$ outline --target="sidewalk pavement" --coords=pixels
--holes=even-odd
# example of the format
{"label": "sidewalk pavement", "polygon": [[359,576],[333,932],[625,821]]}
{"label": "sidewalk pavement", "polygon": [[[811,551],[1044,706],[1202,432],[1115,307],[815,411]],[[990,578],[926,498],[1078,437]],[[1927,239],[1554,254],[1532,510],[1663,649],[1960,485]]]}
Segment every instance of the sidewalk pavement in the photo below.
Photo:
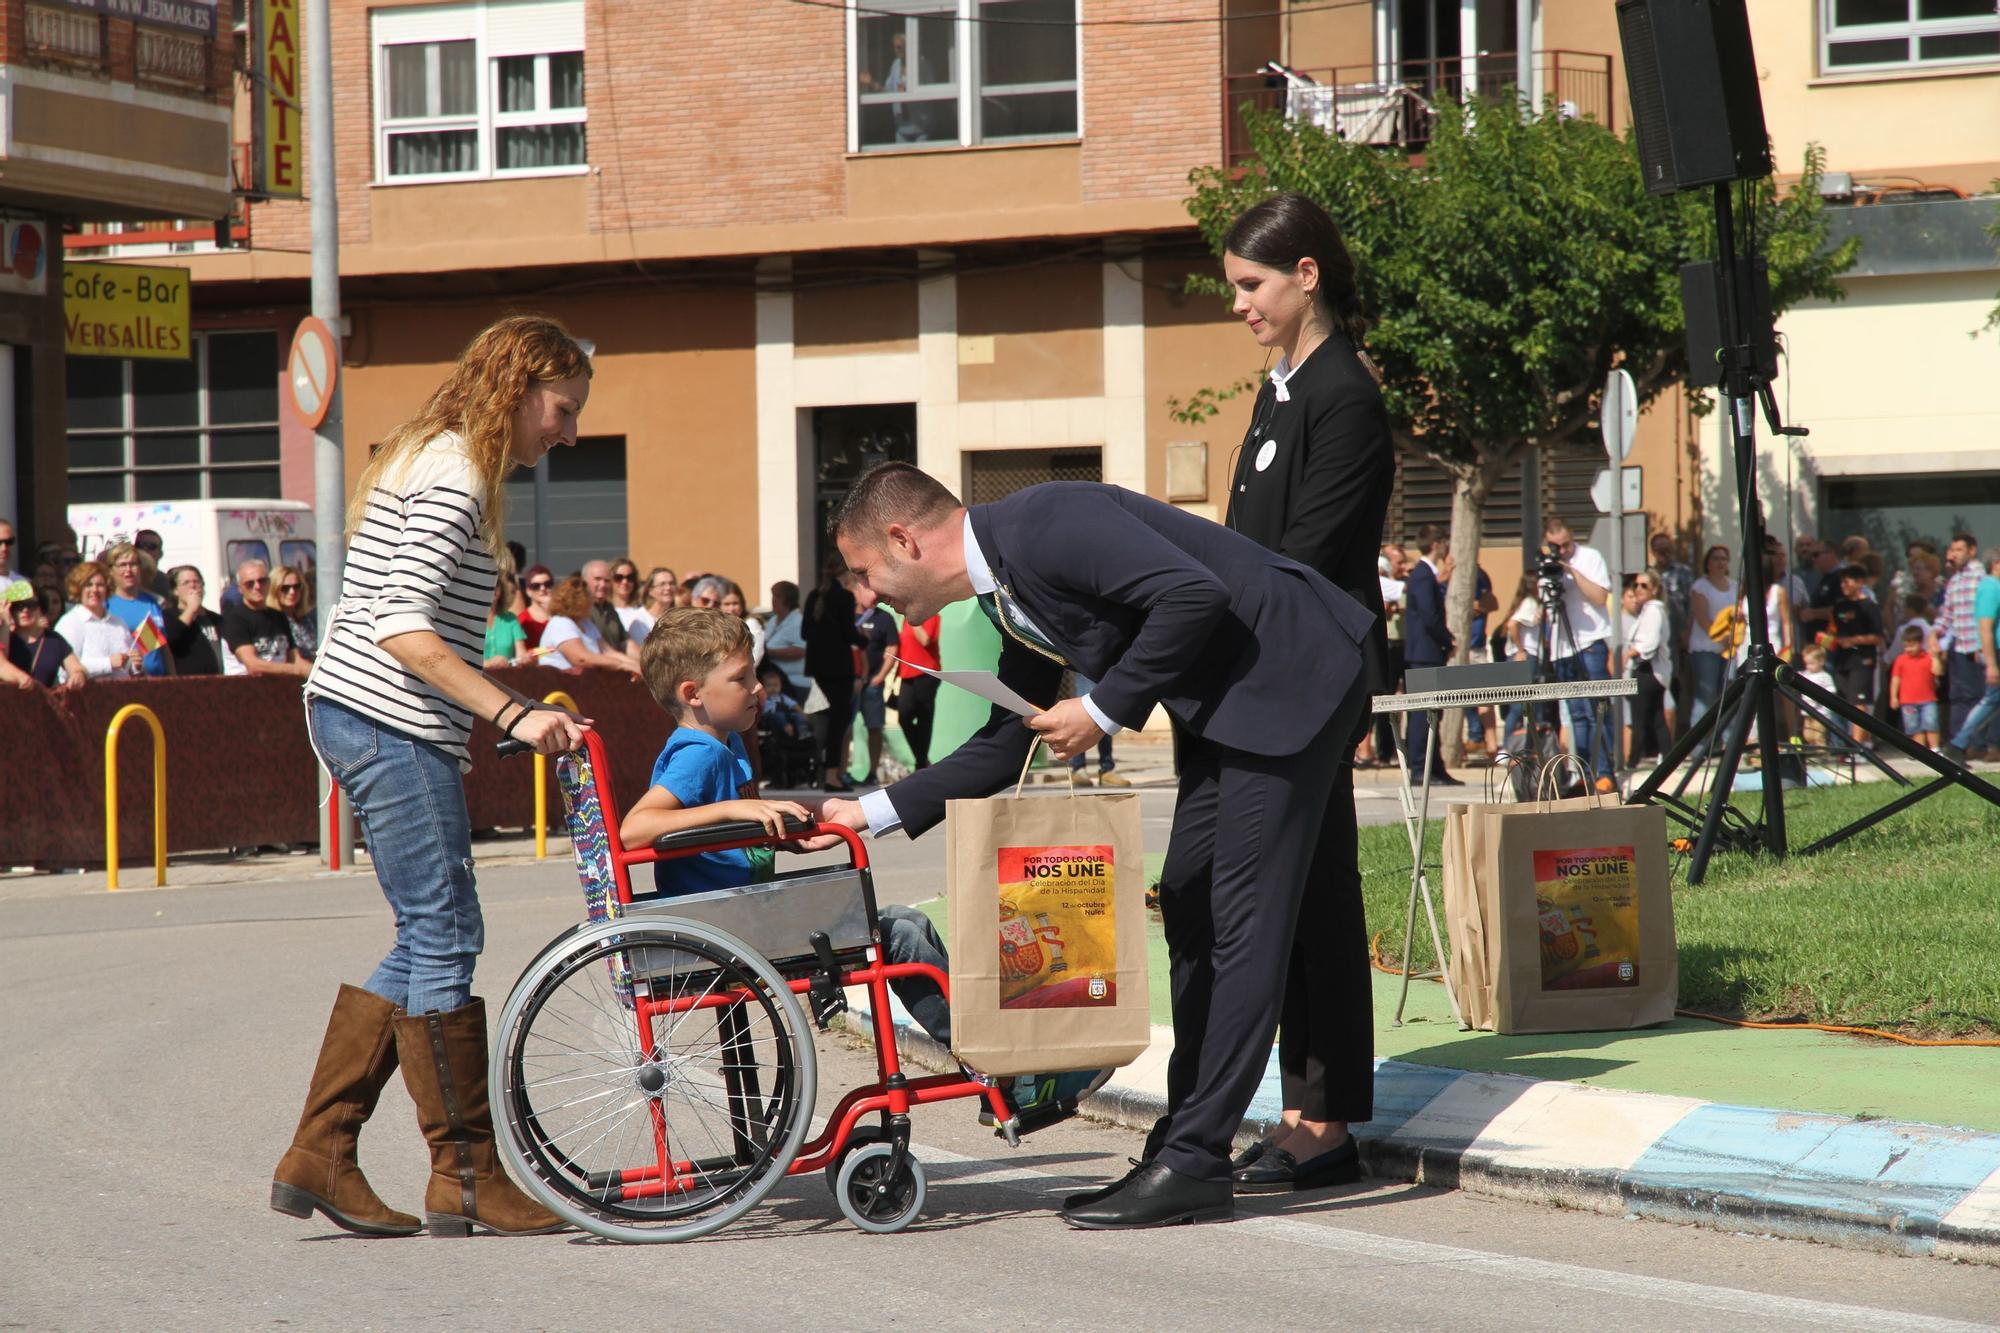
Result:
{"label": "sidewalk pavement", "polygon": [[[1458,1031],[1437,983],[1414,982],[1403,1027],[1390,1028],[1400,978],[1377,974],[1376,1118],[1355,1130],[1368,1172],[1374,1176],[1607,1213],[2000,1265],[2000,1081],[1991,1074],[1996,1052],[1973,1048],[1913,1048],[1826,1033],[1753,1031],[1687,1019],[1648,1031],[1511,1037]],[[1085,1105],[1088,1114],[1144,1131],[1163,1110],[1172,1029],[1155,1024],[1152,1045]],[[1282,1107],[1274,1052],[1237,1141],[1247,1145],[1277,1121]],[[898,1004],[893,1011],[905,1057],[948,1069],[951,1056],[922,1035]],[[852,1008],[866,1016],[866,993],[849,991]]]}

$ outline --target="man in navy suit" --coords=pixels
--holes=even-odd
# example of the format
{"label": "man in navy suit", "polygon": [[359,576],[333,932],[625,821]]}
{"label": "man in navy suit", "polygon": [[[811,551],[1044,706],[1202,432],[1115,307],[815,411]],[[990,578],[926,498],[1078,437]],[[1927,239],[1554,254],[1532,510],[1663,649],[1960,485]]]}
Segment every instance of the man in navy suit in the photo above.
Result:
{"label": "man in navy suit", "polygon": [[[1422,555],[1407,576],[1404,642],[1406,667],[1437,667],[1450,661],[1456,643],[1446,625],[1444,594],[1453,566],[1447,531],[1434,524],[1424,524],[1418,531],[1416,544]],[[1444,769],[1437,736],[1430,729],[1428,715],[1422,712],[1407,713],[1408,727],[1405,747],[1412,780],[1421,782],[1427,755],[1433,785],[1454,786],[1463,784]]]}
{"label": "man in navy suit", "polygon": [[948,799],[989,796],[1014,783],[1037,733],[1060,761],[1086,751],[1107,733],[1143,725],[1157,705],[1172,717],[1181,783],[1160,894],[1172,966],[1175,1048],[1168,1072],[1168,1112],[1154,1128],[1141,1165],[1114,1186],[1069,1197],[1062,1217],[1076,1227],[1107,1229],[1227,1219],[1231,1216],[1230,1142],[1265,1070],[1279,1015],[1292,931],[1337,763],[1367,704],[1362,649],[1374,617],[1313,571],[1217,524],[1115,486],[1050,482],[971,510],[918,468],[891,462],[860,478],[833,521],[834,535],[851,572],[906,617],[927,618],[948,603],[974,596],[1003,633],[999,678],[1029,701],[1055,699],[1064,667],[1098,683],[1084,697],[1062,701],[1026,723],[1001,707],[951,756],[857,802],[828,800],[820,817],[881,834],[900,827],[915,837],[943,819]]}

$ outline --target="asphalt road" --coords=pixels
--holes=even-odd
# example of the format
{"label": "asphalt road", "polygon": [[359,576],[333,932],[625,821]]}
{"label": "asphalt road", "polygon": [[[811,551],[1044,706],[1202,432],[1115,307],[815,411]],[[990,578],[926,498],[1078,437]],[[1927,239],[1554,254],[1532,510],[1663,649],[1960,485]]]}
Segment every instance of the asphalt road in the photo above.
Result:
{"label": "asphalt road", "polygon": [[[2000,1319],[2000,1270],[1858,1253],[1388,1185],[1246,1204],[1235,1223],[1148,1233],[1073,1233],[1053,1216],[1052,1201],[1068,1189],[1121,1171],[1140,1139],[1129,1131],[1072,1121],[1007,1150],[959,1102],[918,1112],[917,1141],[931,1181],[925,1216],[900,1236],[866,1236],[845,1223],[818,1177],[789,1182],[738,1225],[697,1244],[622,1248],[587,1237],[365,1240],[267,1210],[268,1174],[288,1141],[335,985],[363,978],[386,943],[390,921],[370,878],[312,876],[295,860],[271,864],[290,879],[102,894],[60,877],[8,881],[0,892],[0,1183],[0,1328],[495,1328],[977,1326],[1005,1323],[1109,1329],[1304,1326],[1677,1330],[1717,1323],[1746,1329],[1941,1329]],[[578,917],[579,902],[566,866],[484,866],[489,942],[480,985],[495,1007],[536,947]],[[363,1165],[391,1205],[419,1209],[427,1161],[399,1081],[363,1137]],[[910,900],[935,893],[939,842],[881,844],[884,898]],[[822,1103],[868,1074],[871,1053],[833,1035],[820,1039]],[[1165,817],[1165,792],[1147,796],[1148,816]]]}

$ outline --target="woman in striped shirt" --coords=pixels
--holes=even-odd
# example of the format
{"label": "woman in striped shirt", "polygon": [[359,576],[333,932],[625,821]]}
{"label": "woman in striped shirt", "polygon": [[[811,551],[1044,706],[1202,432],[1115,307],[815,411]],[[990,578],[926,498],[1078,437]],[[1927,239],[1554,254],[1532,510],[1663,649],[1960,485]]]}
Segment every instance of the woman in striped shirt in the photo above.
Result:
{"label": "woman in striped shirt", "polygon": [[354,1138],[399,1062],[432,1155],[425,1218],[432,1235],[543,1233],[561,1224],[508,1181],[497,1158],[487,1092],[487,1047],[484,1003],[471,995],[472,967],[484,943],[462,776],[475,714],[547,755],[578,746],[589,722],[505,688],[483,674],[484,627],[495,584],[506,475],[576,441],[576,422],[588,396],[591,367],[583,349],[552,320],[521,315],[501,320],[477,335],[419,414],[392,433],[363,472],[351,504],[344,580],[305,688],[310,735],[317,754],[352,803],[397,927],[394,946],[362,988],[342,986],[333,1008],[294,1143],[275,1171],[271,1206],[295,1217],[318,1211],[344,1229],[375,1235],[414,1235],[424,1224],[381,1203],[357,1168]]}

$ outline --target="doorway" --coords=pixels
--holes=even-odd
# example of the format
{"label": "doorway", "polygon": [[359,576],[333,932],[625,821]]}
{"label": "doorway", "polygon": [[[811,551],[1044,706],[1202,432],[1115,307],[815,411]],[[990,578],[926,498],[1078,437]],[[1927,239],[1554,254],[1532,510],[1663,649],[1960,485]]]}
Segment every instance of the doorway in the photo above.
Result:
{"label": "doorway", "polygon": [[909,403],[813,408],[810,419],[813,489],[808,516],[812,530],[810,540],[801,544],[801,551],[810,557],[811,564],[799,573],[801,587],[811,587],[817,582],[818,572],[835,549],[829,528],[833,515],[856,480],[871,467],[890,461],[916,463],[916,404]]}

